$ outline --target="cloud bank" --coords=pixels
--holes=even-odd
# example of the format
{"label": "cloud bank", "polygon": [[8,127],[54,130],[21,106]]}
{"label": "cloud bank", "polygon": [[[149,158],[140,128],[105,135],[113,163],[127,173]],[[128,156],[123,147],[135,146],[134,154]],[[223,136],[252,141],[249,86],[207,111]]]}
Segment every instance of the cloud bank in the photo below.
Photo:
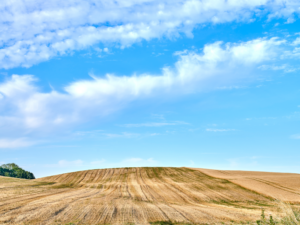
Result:
{"label": "cloud bank", "polygon": [[82,1],[67,0],[63,1],[57,0],[46,1],[38,0],[27,0],[19,1],[3,0],[0,4],[0,68],[29,67],[37,63],[48,60],[56,56],[67,54],[73,51],[84,49],[100,43],[112,44],[118,47],[126,47],[142,40],[149,40],[163,37],[172,38],[184,33],[192,38],[192,31],[199,24],[211,23],[215,24],[236,21],[252,21],[255,17],[265,15],[270,19],[275,18],[284,18],[291,23],[300,11],[300,2],[296,0],[218,0],[214,1],[206,0],[153,0],[101,1],[90,0]]}
{"label": "cloud bank", "polygon": [[[173,67],[166,67],[162,68],[161,74],[134,74],[130,76],[117,76],[107,73],[105,77],[92,76],[91,80],[80,80],[69,84],[64,87],[64,92],[53,91],[44,93],[35,83],[36,79],[33,75],[14,75],[0,84],[0,128],[0,135],[4,137],[17,135],[18,139],[20,134],[25,135],[35,132],[59,131],[61,127],[72,126],[79,123],[109,114],[125,106],[131,101],[180,94],[188,94],[205,91],[215,90],[228,85],[235,85],[241,82],[250,81],[257,78],[253,71],[263,64],[277,60],[285,50],[286,41],[275,38],[268,39],[262,38],[239,43],[225,43],[217,42],[205,46],[202,52],[189,51],[180,54],[178,60]],[[142,124],[142,126],[160,125],[162,124]]]}

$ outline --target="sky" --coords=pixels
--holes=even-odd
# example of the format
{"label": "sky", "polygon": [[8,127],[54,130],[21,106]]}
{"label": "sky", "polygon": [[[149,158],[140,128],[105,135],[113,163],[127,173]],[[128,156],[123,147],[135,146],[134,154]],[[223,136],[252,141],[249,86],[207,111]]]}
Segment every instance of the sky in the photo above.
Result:
{"label": "sky", "polygon": [[299,159],[300,155],[300,2],[296,0],[86,0],[21,0],[1,0],[0,8],[0,164],[13,162],[40,177],[81,170],[118,167],[152,166],[193,167],[230,170],[271,171],[300,173]]}

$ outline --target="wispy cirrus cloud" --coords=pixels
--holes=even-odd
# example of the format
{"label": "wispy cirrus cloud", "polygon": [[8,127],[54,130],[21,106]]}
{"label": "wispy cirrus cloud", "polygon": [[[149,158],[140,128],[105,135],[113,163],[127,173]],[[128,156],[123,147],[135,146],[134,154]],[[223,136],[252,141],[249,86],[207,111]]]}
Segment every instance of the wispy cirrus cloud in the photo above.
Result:
{"label": "wispy cirrus cloud", "polygon": [[153,158],[149,158],[131,157],[132,158],[128,158],[122,159],[118,161],[108,161],[105,159],[90,161],[85,161],[80,159],[74,160],[60,160],[56,163],[50,164],[44,164],[43,167],[50,168],[60,168],[69,170],[74,169],[80,170],[84,169],[88,169],[107,168],[118,167],[139,166],[151,166],[155,165],[159,162]]}
{"label": "wispy cirrus cloud", "polygon": [[81,160],[82,159],[72,160],[68,160],[62,159],[64,160],[60,160],[56,163],[50,164],[45,164],[44,167],[62,168],[83,168],[89,166],[101,166],[105,165],[106,160],[103,160],[105,159],[90,161],[92,162]]}
{"label": "wispy cirrus cloud", "polygon": [[221,129],[211,128],[207,128],[206,131],[211,132],[223,132],[236,131],[236,129]]}
{"label": "wispy cirrus cloud", "polygon": [[155,119],[164,120],[165,120],[165,116],[162,114],[152,114],[151,117]]}
{"label": "wispy cirrus cloud", "polygon": [[77,160],[72,161],[64,160],[59,160],[57,163],[53,164],[46,164],[45,167],[55,167],[53,168],[58,167],[79,167],[83,166],[84,163],[85,162],[79,159]]}
{"label": "wispy cirrus cloud", "polygon": [[148,166],[154,166],[158,164],[158,161],[157,161],[152,158],[145,159],[141,158],[137,158],[133,157],[134,158],[128,158],[122,161],[121,164],[124,165],[132,167],[133,166],[143,166],[141,167]]}
{"label": "wispy cirrus cloud", "polygon": [[93,136],[98,135],[104,132],[103,130],[91,130],[89,131],[78,131],[73,134],[76,136],[88,136],[86,135],[90,136]]}
{"label": "wispy cirrus cloud", "polygon": [[188,125],[190,124],[182,121],[175,121],[173,122],[150,122],[146,123],[130,124],[126,124],[120,126],[131,128],[136,127],[158,127],[169,126],[184,125]]}
{"label": "wispy cirrus cloud", "polygon": [[300,139],[300,134],[293,134],[295,135],[291,135],[290,138],[295,139]]}
{"label": "wispy cirrus cloud", "polygon": [[101,134],[102,136],[110,139],[117,138],[139,138],[152,137],[157,136],[162,134],[158,133],[134,133],[128,132],[112,133],[105,133],[105,132]]}
{"label": "wispy cirrus cloud", "polygon": [[92,165],[99,166],[103,165],[106,161],[107,160],[102,159],[100,160],[96,160],[89,163]]}
{"label": "wispy cirrus cloud", "polygon": [[5,149],[22,148],[31,146],[35,144],[35,142],[30,141],[25,138],[10,139],[8,138],[6,139],[0,139],[0,149]]}
{"label": "wispy cirrus cloud", "polygon": [[259,67],[259,69],[266,70],[282,70],[286,73],[289,73],[294,72],[300,69],[299,67],[294,67],[287,64],[283,64],[281,65],[263,65]]}
{"label": "wispy cirrus cloud", "polygon": [[136,138],[141,136],[142,135],[138,133],[122,132],[120,133],[105,133],[101,134],[105,137],[110,138]]}
{"label": "wispy cirrus cloud", "polygon": [[135,163],[140,162],[148,162],[152,163],[156,162],[153,158],[145,159],[147,160],[140,158],[128,158],[130,159],[125,159],[123,162]]}

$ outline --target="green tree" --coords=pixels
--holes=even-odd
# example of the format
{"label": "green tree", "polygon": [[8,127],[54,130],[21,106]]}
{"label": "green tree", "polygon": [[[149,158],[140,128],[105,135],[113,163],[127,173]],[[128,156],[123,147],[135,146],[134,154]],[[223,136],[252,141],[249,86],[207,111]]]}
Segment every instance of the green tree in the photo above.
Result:
{"label": "green tree", "polygon": [[10,163],[8,164],[3,164],[0,168],[0,175],[3,176],[15,177],[19,178],[28,179],[35,179],[35,176],[30,172],[24,170],[14,163]]}

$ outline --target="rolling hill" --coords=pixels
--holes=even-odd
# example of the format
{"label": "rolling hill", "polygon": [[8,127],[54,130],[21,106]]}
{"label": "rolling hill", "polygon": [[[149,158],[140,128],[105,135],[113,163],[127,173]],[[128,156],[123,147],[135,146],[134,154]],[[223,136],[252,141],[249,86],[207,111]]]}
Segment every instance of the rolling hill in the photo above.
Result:
{"label": "rolling hill", "polygon": [[14,178],[0,177],[0,224],[65,224],[69,223],[78,224],[148,224],[160,221],[169,221],[180,224],[196,224],[241,221],[254,221],[259,219],[262,206],[269,212],[275,211],[274,197],[281,198],[296,204],[300,203],[300,174],[267,173],[263,172],[223,171],[201,169],[160,167],[150,168],[127,168],[91,170],[69,173],[32,180],[26,180]]}

